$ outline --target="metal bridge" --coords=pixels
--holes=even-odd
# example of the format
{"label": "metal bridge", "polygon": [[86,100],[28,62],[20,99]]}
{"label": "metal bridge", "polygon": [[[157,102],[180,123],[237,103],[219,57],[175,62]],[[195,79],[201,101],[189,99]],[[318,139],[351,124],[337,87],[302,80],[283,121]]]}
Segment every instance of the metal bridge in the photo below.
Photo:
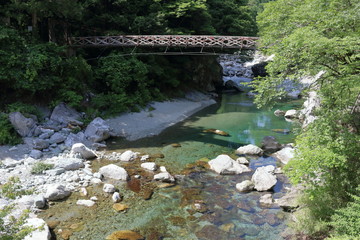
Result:
{"label": "metal bridge", "polygon": [[69,39],[69,45],[73,47],[135,47],[139,46],[158,47],[189,47],[212,48],[221,48],[244,49],[255,49],[256,45],[257,37],[233,36],[222,36],[200,35],[123,35],[119,36],[103,36],[81,37],[73,37]]}

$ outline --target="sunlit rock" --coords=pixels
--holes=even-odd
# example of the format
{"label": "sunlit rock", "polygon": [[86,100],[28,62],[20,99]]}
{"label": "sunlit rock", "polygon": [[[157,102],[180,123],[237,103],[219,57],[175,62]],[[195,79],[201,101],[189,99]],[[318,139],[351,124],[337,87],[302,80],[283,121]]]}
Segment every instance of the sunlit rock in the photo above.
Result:
{"label": "sunlit rock", "polygon": [[236,151],[237,154],[254,155],[261,155],[263,154],[263,150],[260,148],[254,145],[250,144],[249,145],[243,146],[238,148]]}

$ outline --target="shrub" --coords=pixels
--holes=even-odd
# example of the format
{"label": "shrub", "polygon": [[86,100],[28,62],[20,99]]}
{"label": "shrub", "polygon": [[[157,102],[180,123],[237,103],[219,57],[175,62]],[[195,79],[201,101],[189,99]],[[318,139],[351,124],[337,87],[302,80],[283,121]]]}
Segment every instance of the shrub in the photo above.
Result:
{"label": "shrub", "polygon": [[0,192],[0,196],[3,197],[7,198],[14,199],[17,197],[19,197],[25,195],[29,195],[33,193],[33,190],[24,190],[22,189],[20,183],[20,179],[17,177],[10,177],[6,183],[1,187]]}
{"label": "shrub", "polygon": [[[30,233],[35,230],[33,227],[28,226],[24,226],[24,224],[29,215],[29,210],[24,211],[20,217],[18,218],[12,217],[14,216],[9,216],[10,213],[13,208],[13,206],[7,206],[2,209],[0,209],[0,240],[20,240],[24,239],[24,237]],[[9,219],[7,220],[9,221],[4,221],[5,218]]]}
{"label": "shrub", "polygon": [[48,170],[52,169],[54,165],[53,164],[49,164],[41,162],[38,162],[34,164],[31,170],[31,173],[34,174],[40,174],[47,170]]}
{"label": "shrub", "polygon": [[11,145],[15,145],[21,143],[21,138],[12,126],[8,118],[8,115],[3,113],[0,113],[0,145],[10,144]]}

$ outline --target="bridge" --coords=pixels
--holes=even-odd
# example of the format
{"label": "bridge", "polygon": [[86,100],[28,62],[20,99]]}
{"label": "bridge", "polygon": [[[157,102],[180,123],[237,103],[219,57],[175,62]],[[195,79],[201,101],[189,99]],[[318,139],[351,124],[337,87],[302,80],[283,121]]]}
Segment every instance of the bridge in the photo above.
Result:
{"label": "bridge", "polygon": [[135,47],[139,46],[156,47],[189,47],[212,48],[221,48],[244,49],[255,49],[256,45],[257,37],[235,36],[222,36],[200,35],[123,35],[119,36],[103,36],[81,37],[73,37],[69,39],[69,45],[73,47]]}

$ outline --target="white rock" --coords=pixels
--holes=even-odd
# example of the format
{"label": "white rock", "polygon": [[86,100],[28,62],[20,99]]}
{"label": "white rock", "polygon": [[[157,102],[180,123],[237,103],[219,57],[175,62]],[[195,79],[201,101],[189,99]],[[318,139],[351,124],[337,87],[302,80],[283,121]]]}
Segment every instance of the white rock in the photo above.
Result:
{"label": "white rock", "polygon": [[151,157],[148,155],[145,155],[141,156],[140,162],[141,161],[145,161],[149,159]]}
{"label": "white rock", "polygon": [[157,167],[155,163],[153,162],[146,162],[148,163],[143,163],[142,162],[141,167],[147,170],[154,171],[158,168]]}
{"label": "white rock", "polygon": [[97,172],[93,174],[94,177],[100,179],[104,178],[103,177],[101,173]]}
{"label": "white rock", "polygon": [[110,184],[104,184],[103,189],[104,192],[108,193],[112,193],[116,191],[116,187],[115,189],[114,185]]}
{"label": "white rock", "polygon": [[263,154],[263,150],[260,148],[254,145],[250,144],[249,145],[243,146],[238,148],[236,151],[237,154],[256,155],[261,155]]}
{"label": "white rock", "polygon": [[120,159],[120,161],[125,161],[127,162],[135,160],[137,157],[137,153],[134,152],[130,150],[129,150],[125,151],[125,152],[121,154]]}
{"label": "white rock", "polygon": [[92,159],[97,157],[97,154],[96,156],[95,152],[88,148],[82,143],[76,143],[72,146],[71,151],[72,154],[77,154],[77,153],[81,155],[83,159]]}
{"label": "white rock", "polygon": [[114,192],[112,196],[112,201],[116,203],[121,201],[121,198],[119,192]]}
{"label": "white rock", "polygon": [[87,189],[83,187],[81,188],[80,188],[79,192],[81,196],[87,196],[88,194],[87,190],[85,190]]}
{"label": "white rock", "polygon": [[249,161],[244,157],[240,157],[236,159],[236,162],[240,164],[248,165],[249,163]]}
{"label": "white rock", "polygon": [[37,218],[30,218],[26,220],[25,226],[29,226],[36,229],[36,230],[31,232],[31,233],[26,236],[25,236],[24,240],[48,240],[51,238],[51,234],[49,228],[43,219]]}
{"label": "white rock", "polygon": [[160,166],[160,171],[166,173],[167,171],[166,167],[164,166]]}
{"label": "white rock", "polygon": [[167,172],[164,172],[154,175],[154,180],[159,180],[165,182],[175,182],[175,178]]}
{"label": "white rock", "polygon": [[255,185],[254,184],[253,182],[249,180],[245,180],[245,181],[236,184],[236,189],[240,191],[240,192],[244,192],[251,191],[253,190]]}
{"label": "white rock", "polygon": [[102,175],[108,178],[109,178],[120,180],[126,180],[128,179],[128,175],[125,169],[123,168],[113,164],[109,164],[100,168],[99,171]]}
{"label": "white rock", "polygon": [[95,205],[95,202],[91,200],[79,200],[75,203],[78,205],[86,206],[87,207],[91,207]]}
{"label": "white rock", "polygon": [[84,163],[83,163],[82,159],[74,158],[59,158],[56,163],[55,166],[57,168],[62,168],[68,171],[71,170],[76,170],[84,167]]}
{"label": "white rock", "polygon": [[297,110],[291,109],[293,110],[290,110],[286,111],[285,116],[285,118],[294,119],[294,118],[298,118],[298,114],[299,115]]}
{"label": "white rock", "polygon": [[101,179],[95,178],[93,178],[90,180],[91,184],[96,185],[100,184],[101,183],[102,183]]}
{"label": "white rock", "polygon": [[257,168],[251,179],[254,183],[255,185],[255,189],[258,191],[265,191],[269,190],[276,184],[277,180],[276,176],[274,174],[275,167],[271,165],[266,166]]}
{"label": "white rock", "polygon": [[71,192],[67,190],[65,186],[60,184],[53,184],[48,187],[46,193],[44,197],[49,200],[51,201],[64,199],[64,198],[68,197],[71,193]]}
{"label": "white rock", "polygon": [[271,205],[273,202],[272,194],[266,194],[262,196],[261,196],[259,200],[260,203],[263,204],[267,205]]}
{"label": "white rock", "polygon": [[89,199],[93,201],[98,201],[98,198],[95,196],[93,196]]}
{"label": "white rock", "polygon": [[287,164],[294,156],[294,154],[295,150],[293,148],[289,147],[286,147],[282,149],[281,150],[274,153],[273,156],[274,157],[280,160],[283,164]]}
{"label": "white rock", "polygon": [[247,166],[240,164],[235,161],[230,157],[227,155],[223,154],[218,156],[214,159],[210,161],[209,162],[210,168],[219,174],[240,174],[244,172],[249,172],[251,171]]}

